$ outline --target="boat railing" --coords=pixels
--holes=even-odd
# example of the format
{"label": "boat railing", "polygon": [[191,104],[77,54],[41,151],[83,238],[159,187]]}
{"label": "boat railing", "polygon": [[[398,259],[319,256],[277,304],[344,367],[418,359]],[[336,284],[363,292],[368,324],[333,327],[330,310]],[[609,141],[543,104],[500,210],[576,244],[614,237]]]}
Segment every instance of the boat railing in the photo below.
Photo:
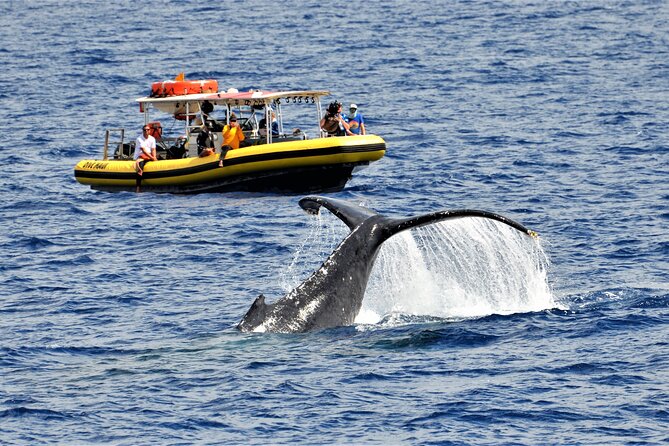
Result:
{"label": "boat railing", "polygon": [[103,159],[107,161],[108,157],[110,140],[110,134],[113,132],[118,132],[120,135],[120,140],[111,143],[114,144],[118,147],[123,145],[124,141],[124,135],[125,131],[124,128],[118,128],[116,129],[106,129],[105,136],[103,152]]}
{"label": "boat railing", "polygon": [[[203,119],[199,112],[197,113],[185,113],[180,115],[180,119],[184,119],[186,122],[185,128],[188,135],[194,130],[198,130],[202,127]],[[196,118],[200,118],[199,123]]]}

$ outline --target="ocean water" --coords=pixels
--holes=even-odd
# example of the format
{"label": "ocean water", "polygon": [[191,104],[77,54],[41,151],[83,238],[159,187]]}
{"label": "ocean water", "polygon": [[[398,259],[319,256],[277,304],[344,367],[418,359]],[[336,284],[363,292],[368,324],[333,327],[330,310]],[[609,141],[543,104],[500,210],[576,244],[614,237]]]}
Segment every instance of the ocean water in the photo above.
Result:
{"label": "ocean water", "polygon": [[[0,104],[4,111],[0,161],[0,444],[656,444],[669,442],[669,4],[665,1],[495,1],[487,0],[364,2],[131,2],[6,0],[0,3]],[[315,218],[300,211],[297,195],[207,194],[192,196],[94,192],[73,180],[76,161],[101,155],[105,128],[140,129],[143,122],[134,99],[148,94],[151,82],[170,79],[183,70],[190,79],[213,78],[224,88],[329,89],[335,99],[358,104],[370,131],[386,139],[387,156],[354,176],[344,191],[329,196],[359,202],[386,215],[405,216],[452,208],[475,208],[501,213],[540,233],[536,243],[474,220],[458,221],[391,238],[380,254],[356,325],[297,335],[243,334],[234,328],[258,293],[276,300],[314,271],[347,232],[341,223],[328,214]]]}

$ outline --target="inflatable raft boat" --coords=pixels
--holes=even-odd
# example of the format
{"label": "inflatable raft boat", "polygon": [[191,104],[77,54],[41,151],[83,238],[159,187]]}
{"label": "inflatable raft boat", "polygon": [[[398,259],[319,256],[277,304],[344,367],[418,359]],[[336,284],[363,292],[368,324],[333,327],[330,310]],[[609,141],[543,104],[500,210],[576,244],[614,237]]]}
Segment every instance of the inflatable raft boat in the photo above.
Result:
{"label": "inflatable raft boat", "polygon": [[[319,128],[322,115],[321,98],[330,93],[326,91],[240,92],[233,90],[226,92],[210,92],[218,87],[210,81],[180,81],[176,83],[154,83],[150,96],[138,99],[145,123],[150,126],[158,148],[158,161],[146,161],[141,175],[135,170],[134,141],[126,141],[124,129],[107,130],[102,159],[86,159],[79,162],[74,169],[75,180],[96,190],[113,191],[141,191],[181,193],[240,191],[306,193],[342,190],[354,171],[384,157],[386,146],[384,140],[377,135],[328,136]],[[222,151],[222,127],[229,123],[230,116],[237,118],[245,136],[242,148]],[[183,131],[178,137],[163,137],[161,122],[151,120],[150,113],[153,109],[172,115],[175,120],[183,121]],[[309,121],[314,128],[314,138],[300,128],[284,131],[286,120],[300,125],[299,114],[286,113],[288,103],[293,108],[315,107]],[[215,152],[207,156],[198,156],[198,138],[204,131],[213,136]],[[121,138],[113,143],[110,139],[115,134]],[[264,122],[273,122],[270,132]]]}

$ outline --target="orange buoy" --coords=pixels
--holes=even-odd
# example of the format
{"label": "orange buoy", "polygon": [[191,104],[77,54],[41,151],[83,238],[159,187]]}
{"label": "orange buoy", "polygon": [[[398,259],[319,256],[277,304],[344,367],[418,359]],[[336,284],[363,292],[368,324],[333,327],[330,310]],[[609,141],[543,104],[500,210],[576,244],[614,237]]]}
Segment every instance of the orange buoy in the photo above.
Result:
{"label": "orange buoy", "polygon": [[207,80],[172,80],[152,83],[151,92],[150,97],[166,97],[190,94],[213,93],[218,92],[218,81],[209,79]]}

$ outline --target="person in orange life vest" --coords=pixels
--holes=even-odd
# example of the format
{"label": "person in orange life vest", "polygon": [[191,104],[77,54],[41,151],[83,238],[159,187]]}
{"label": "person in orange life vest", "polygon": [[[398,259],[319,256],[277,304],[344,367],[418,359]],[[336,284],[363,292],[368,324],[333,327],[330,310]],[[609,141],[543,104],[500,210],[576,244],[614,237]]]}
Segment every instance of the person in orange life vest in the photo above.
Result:
{"label": "person in orange life vest", "polygon": [[151,128],[147,124],[143,128],[143,134],[138,137],[135,143],[135,150],[134,155],[135,165],[135,169],[140,177],[143,173],[143,167],[146,161],[152,160],[153,161],[157,161],[156,150],[156,141],[154,137],[149,134]]}
{"label": "person in orange life vest", "polygon": [[224,126],[222,133],[223,139],[223,145],[228,146],[232,149],[238,149],[240,146],[240,142],[244,140],[245,137],[237,121],[236,114],[232,113],[229,120],[230,122],[228,125]]}
{"label": "person in orange life vest", "polygon": [[245,139],[243,132],[237,121],[237,116],[233,113],[230,114],[229,124],[225,125],[222,131],[223,142],[222,142],[219,166],[223,168],[223,161],[226,155],[229,150],[238,149],[240,146],[240,142]]}

